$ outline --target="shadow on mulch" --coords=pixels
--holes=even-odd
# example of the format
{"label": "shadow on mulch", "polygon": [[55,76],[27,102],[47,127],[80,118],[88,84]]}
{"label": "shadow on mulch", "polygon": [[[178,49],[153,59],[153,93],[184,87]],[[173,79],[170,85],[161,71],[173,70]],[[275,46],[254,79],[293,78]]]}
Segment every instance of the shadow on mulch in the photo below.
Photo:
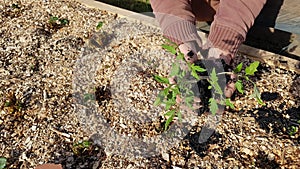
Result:
{"label": "shadow on mulch", "polygon": [[272,169],[279,168],[279,164],[275,161],[274,160],[270,160],[268,159],[268,155],[262,151],[260,151],[259,150],[258,155],[256,158],[257,161],[255,162],[255,166],[259,168]]}
{"label": "shadow on mulch", "polygon": [[214,144],[223,145],[224,143],[222,139],[223,136],[219,133],[216,132],[212,134],[206,142],[200,144],[199,142],[199,138],[200,132],[198,132],[194,134],[189,134],[184,138],[189,140],[189,143],[192,149],[201,157],[205,157],[208,153],[208,149],[211,144]]}
{"label": "shadow on mulch", "polygon": [[[262,108],[256,109],[250,112],[251,116],[254,117],[259,124],[261,129],[265,130],[266,132],[271,133],[278,136],[279,137],[284,138],[288,138],[292,140],[296,143],[300,143],[298,134],[297,137],[291,137],[293,136],[297,133],[300,133],[294,128],[300,126],[299,122],[300,118],[300,107],[293,107],[287,110],[282,113],[281,113],[275,110],[264,108]],[[281,106],[283,105],[278,105]]]}
{"label": "shadow on mulch", "polygon": [[[243,166],[250,166],[252,165],[256,167],[261,168],[272,169],[279,168],[279,164],[275,161],[269,159],[267,154],[263,151],[259,151],[257,156],[251,157],[249,155],[245,156],[241,156],[242,153],[234,148],[230,146],[230,147],[224,149],[218,149],[218,151],[220,150],[222,155],[221,154],[221,158],[225,160],[229,158],[233,158],[239,161],[240,161]],[[224,140],[221,138],[223,138],[222,134],[215,132],[207,141],[207,142],[199,144],[198,141],[199,136],[200,132],[187,136],[188,141],[189,140],[191,148],[202,158],[203,158],[208,155],[209,151],[215,151],[209,149],[210,145],[217,145],[221,147],[225,147],[226,146]],[[252,159],[256,159],[255,163]],[[217,168],[217,166],[213,166],[213,168]]]}
{"label": "shadow on mulch", "polygon": [[[87,142],[83,142],[83,144],[81,144],[73,145],[69,143],[65,143],[63,144],[68,145],[65,149],[61,149],[57,151],[51,156],[55,159],[51,162],[58,164],[62,165],[64,169],[71,169],[78,168],[83,169],[100,168],[102,164],[102,163],[106,158],[107,157],[105,153],[103,148],[95,144],[90,140]],[[85,145],[83,145],[88,143],[90,145],[86,146]],[[56,155],[59,154],[61,155]]]}

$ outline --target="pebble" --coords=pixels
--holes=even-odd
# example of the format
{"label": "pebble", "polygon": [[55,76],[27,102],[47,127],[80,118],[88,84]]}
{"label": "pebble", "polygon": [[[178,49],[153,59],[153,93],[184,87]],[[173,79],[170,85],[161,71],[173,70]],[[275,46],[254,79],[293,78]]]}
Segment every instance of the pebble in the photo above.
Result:
{"label": "pebble", "polygon": [[273,161],[275,159],[275,155],[272,153],[268,154],[268,157],[267,157],[269,161]]}
{"label": "pebble", "polygon": [[162,158],[167,161],[169,161],[170,156],[169,153],[167,153],[163,152],[162,154]]}
{"label": "pebble", "polygon": [[36,131],[37,127],[36,125],[33,125],[31,128],[32,131]]}

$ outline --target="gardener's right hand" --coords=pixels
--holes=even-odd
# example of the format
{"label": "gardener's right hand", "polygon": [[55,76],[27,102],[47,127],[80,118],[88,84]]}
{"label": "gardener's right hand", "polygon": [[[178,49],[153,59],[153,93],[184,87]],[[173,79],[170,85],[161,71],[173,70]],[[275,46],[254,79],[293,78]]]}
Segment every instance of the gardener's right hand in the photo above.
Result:
{"label": "gardener's right hand", "polygon": [[[196,40],[194,41],[190,41],[183,43],[178,46],[181,53],[185,54],[184,55],[185,60],[190,63],[194,63],[195,62],[201,58],[202,57],[197,55],[199,54],[197,54],[201,49],[202,44],[198,44],[202,41],[200,40],[196,41]],[[169,82],[172,84],[175,84],[176,82],[176,77],[174,76],[169,78]]]}

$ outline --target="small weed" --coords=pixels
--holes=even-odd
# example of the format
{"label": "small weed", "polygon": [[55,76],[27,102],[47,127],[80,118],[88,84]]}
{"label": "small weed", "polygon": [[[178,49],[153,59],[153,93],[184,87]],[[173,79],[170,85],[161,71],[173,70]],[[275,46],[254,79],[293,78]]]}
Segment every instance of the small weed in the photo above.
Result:
{"label": "small weed", "polygon": [[48,22],[50,27],[50,28],[55,29],[59,29],[63,27],[68,25],[69,24],[69,20],[64,18],[60,18],[55,16],[51,16]]}
{"label": "small weed", "polygon": [[74,144],[73,145],[72,149],[74,153],[75,154],[77,155],[85,153],[85,152],[90,150],[92,143],[90,141],[84,140],[85,141],[80,141]]}
{"label": "small weed", "polygon": [[3,103],[5,104],[0,105],[0,109],[2,106],[7,112],[12,113],[16,112],[21,111],[22,108],[24,108],[24,103],[19,99],[17,99],[14,92],[11,92],[7,94],[3,97]]}
{"label": "small weed", "polygon": [[4,169],[7,163],[7,159],[3,157],[0,157],[0,169]]}
{"label": "small weed", "polygon": [[84,93],[84,102],[86,102],[90,100],[95,100],[95,95],[90,93],[86,93],[85,95]]}
{"label": "small weed", "polygon": [[99,21],[96,27],[97,31],[98,30],[103,26],[103,22],[100,21],[100,23]]}
{"label": "small weed", "polygon": [[291,136],[295,135],[298,131],[298,127],[294,126],[290,126],[292,127],[289,127],[288,132],[289,135]]}
{"label": "small weed", "polygon": [[16,9],[20,9],[21,7],[17,4],[13,4],[12,3],[11,8]]}
{"label": "small weed", "polygon": [[[177,55],[176,60],[177,62],[173,63],[170,72],[169,77],[176,77],[176,84],[170,84],[170,83],[167,77],[162,77],[157,75],[153,75],[153,77],[157,82],[167,84],[166,88],[160,91],[154,103],[155,107],[161,104],[164,104],[166,112],[165,115],[167,119],[165,123],[165,130],[167,130],[169,125],[173,121],[174,117],[178,117],[181,122],[181,118],[180,105],[176,102],[176,98],[179,94],[179,96],[188,107],[193,111],[194,93],[191,89],[191,83],[195,83],[200,80],[206,80],[210,83],[209,90],[213,89],[215,91],[212,96],[209,100],[209,108],[212,114],[215,115],[219,109],[219,105],[224,105],[228,106],[234,110],[234,106],[231,102],[230,99],[224,98],[223,90],[220,86],[218,76],[224,74],[237,74],[237,81],[235,85],[238,91],[243,94],[244,92],[242,80],[250,81],[254,87],[254,92],[251,96],[257,100],[260,104],[264,105],[264,104],[261,98],[259,90],[254,82],[249,79],[249,76],[253,76],[257,70],[259,63],[258,61],[252,62],[249,66],[245,68],[245,73],[241,73],[242,68],[244,64],[240,63],[233,72],[217,72],[214,67],[211,72],[207,72],[207,70],[203,68],[192,63],[185,62],[184,55],[179,51],[178,46],[174,45],[174,42],[169,45],[163,44],[162,47],[167,51],[175,55]],[[184,61],[187,65],[187,69],[181,69],[179,62]],[[209,73],[209,77],[201,77],[197,74],[205,72]],[[195,79],[191,80],[187,80],[187,76],[191,75]]]}

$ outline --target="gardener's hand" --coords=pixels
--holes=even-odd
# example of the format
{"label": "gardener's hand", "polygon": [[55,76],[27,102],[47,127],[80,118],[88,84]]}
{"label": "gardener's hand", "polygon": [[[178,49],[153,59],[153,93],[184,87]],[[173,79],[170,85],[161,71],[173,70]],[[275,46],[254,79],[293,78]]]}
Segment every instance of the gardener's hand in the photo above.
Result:
{"label": "gardener's hand", "polygon": [[[224,71],[230,72],[232,71],[232,67],[229,65],[231,65],[233,56],[232,57],[230,52],[227,52],[217,48],[212,47],[210,48],[209,49],[207,59],[221,59],[225,62]],[[235,86],[235,82],[237,77],[235,74],[231,74],[226,77],[227,79],[226,85],[224,89],[224,93],[225,97],[229,98],[232,96],[236,89]]]}
{"label": "gardener's hand", "polygon": [[[192,41],[189,41],[179,45],[178,47],[179,47],[180,52],[184,54],[184,57],[187,62],[192,63],[196,62],[199,59],[201,59],[201,56],[197,56],[199,55],[197,54],[201,49],[202,44],[200,44],[201,42],[201,40],[196,40]],[[169,78],[169,82],[172,84],[175,84],[176,82],[176,77],[174,76]]]}
{"label": "gardener's hand", "polygon": [[196,41],[188,41],[190,42],[186,42],[180,45],[179,44],[179,49],[184,55],[186,61],[192,63],[193,63],[199,59],[200,59],[201,56],[198,56],[198,53],[201,49],[200,45],[201,46],[203,45],[197,43],[199,42]]}

